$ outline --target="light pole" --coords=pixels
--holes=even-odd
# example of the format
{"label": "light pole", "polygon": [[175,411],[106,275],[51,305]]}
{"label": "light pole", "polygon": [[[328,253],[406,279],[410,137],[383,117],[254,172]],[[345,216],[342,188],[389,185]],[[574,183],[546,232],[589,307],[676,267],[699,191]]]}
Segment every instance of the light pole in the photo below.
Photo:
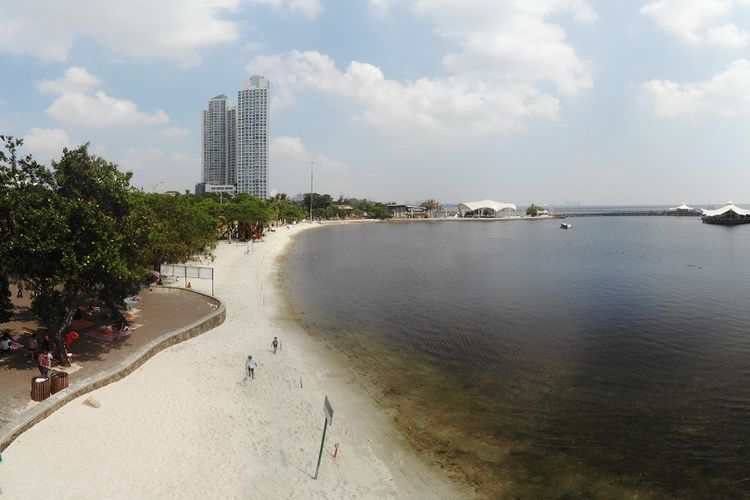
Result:
{"label": "light pole", "polygon": [[311,224],[313,221],[313,191],[314,193],[313,186],[313,173],[315,161],[311,161],[311,177],[310,198],[310,213],[309,215]]}
{"label": "light pole", "polygon": [[152,192],[155,192],[156,187],[157,187],[163,183],[165,182],[162,180],[157,183],[153,184],[152,183],[148,183],[152,188]]}

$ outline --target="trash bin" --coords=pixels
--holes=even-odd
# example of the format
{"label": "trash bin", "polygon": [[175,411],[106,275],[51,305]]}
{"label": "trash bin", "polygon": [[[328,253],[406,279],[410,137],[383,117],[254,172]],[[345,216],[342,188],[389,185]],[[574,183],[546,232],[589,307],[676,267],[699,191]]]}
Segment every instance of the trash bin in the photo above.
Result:
{"label": "trash bin", "polygon": [[69,383],[68,373],[64,372],[56,371],[51,373],[51,393],[54,394],[65,388],[67,388]]}
{"label": "trash bin", "polygon": [[50,378],[32,377],[31,382],[31,396],[32,400],[37,401],[42,401],[50,396]]}

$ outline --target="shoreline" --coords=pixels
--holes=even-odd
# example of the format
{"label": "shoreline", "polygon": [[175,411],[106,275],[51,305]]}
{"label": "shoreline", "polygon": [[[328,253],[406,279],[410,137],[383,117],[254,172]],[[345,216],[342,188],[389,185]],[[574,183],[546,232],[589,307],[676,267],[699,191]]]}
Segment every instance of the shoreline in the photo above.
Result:
{"label": "shoreline", "polygon": [[[228,306],[225,324],[196,338],[163,351],[122,380],[90,393],[103,404],[99,409],[89,408],[79,397],[19,437],[5,452],[0,490],[10,496],[29,496],[39,488],[27,480],[27,465],[51,453],[65,457],[66,467],[52,468],[46,476],[53,493],[64,498],[95,497],[203,497],[209,495],[244,497],[341,498],[345,497],[438,498],[463,498],[473,494],[445,477],[405,446],[392,422],[392,414],[375,403],[351,373],[328,354],[331,347],[309,336],[285,304],[286,299],[280,280],[280,269],[296,234],[319,225],[305,225],[279,228],[246,254],[246,245],[220,242],[216,250],[217,294]],[[324,418],[322,407],[324,395],[329,398],[335,410],[333,425],[329,428],[318,480],[313,479]],[[245,380],[243,365],[249,351],[258,361],[255,380]],[[282,339],[282,351],[274,356],[269,346],[274,335]],[[333,460],[334,443],[340,443],[339,457]],[[194,283],[198,291],[211,283]],[[65,484],[64,491],[54,491],[57,484]]]}

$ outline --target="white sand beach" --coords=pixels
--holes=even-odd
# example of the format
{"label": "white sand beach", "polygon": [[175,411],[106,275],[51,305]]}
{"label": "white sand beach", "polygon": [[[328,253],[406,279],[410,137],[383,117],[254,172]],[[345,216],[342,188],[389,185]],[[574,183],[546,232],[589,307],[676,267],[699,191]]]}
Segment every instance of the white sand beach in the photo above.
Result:
{"label": "white sand beach", "polygon": [[[472,496],[472,492],[454,484],[402,446],[386,411],[378,406],[345,367],[333,363],[324,343],[311,339],[289,315],[278,282],[278,258],[294,235],[312,226],[301,225],[278,229],[246,254],[246,245],[221,243],[215,252],[215,294],[227,304],[226,323],[196,338],[163,351],[122,380],[73,401],[22,435],[4,452],[0,466],[0,496],[6,498],[131,498],[460,498]],[[333,424],[328,431],[319,478],[313,480],[324,420],[323,399],[327,394],[334,408]],[[259,362],[254,381],[246,379],[243,365],[249,353]],[[282,340],[282,350],[274,356],[270,344],[275,335]],[[210,291],[210,281],[192,280],[193,288]],[[91,395],[102,405],[97,409],[82,403]],[[340,443],[339,457],[333,460],[334,443]]]}

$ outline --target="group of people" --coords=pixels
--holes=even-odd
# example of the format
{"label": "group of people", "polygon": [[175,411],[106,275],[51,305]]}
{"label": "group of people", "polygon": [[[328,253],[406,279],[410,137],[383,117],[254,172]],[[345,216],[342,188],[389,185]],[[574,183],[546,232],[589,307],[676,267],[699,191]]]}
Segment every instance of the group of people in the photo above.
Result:
{"label": "group of people", "polygon": [[[23,298],[23,294],[24,290],[23,282],[19,281],[17,284],[17,291],[16,298]],[[34,299],[36,295],[36,291],[34,287],[32,287],[27,284],[27,289],[30,293],[30,299]]]}
{"label": "group of people", "polygon": [[[28,339],[27,354],[30,358],[36,360],[42,377],[47,378],[52,364],[54,348],[50,334],[45,334],[41,343],[41,348],[35,334],[31,334]],[[14,341],[11,335],[5,332],[0,340],[0,351],[10,351],[22,349],[23,345]]]}
{"label": "group of people", "polygon": [[10,334],[6,332],[2,336],[0,340],[0,352],[7,352],[20,349],[24,346],[14,341]]}
{"label": "group of people", "polygon": [[[254,379],[254,372],[257,367],[257,363],[252,355],[248,355],[246,362],[246,370],[248,378]],[[277,350],[281,350],[281,342],[275,335],[271,344],[272,348],[273,355],[277,354]]]}

